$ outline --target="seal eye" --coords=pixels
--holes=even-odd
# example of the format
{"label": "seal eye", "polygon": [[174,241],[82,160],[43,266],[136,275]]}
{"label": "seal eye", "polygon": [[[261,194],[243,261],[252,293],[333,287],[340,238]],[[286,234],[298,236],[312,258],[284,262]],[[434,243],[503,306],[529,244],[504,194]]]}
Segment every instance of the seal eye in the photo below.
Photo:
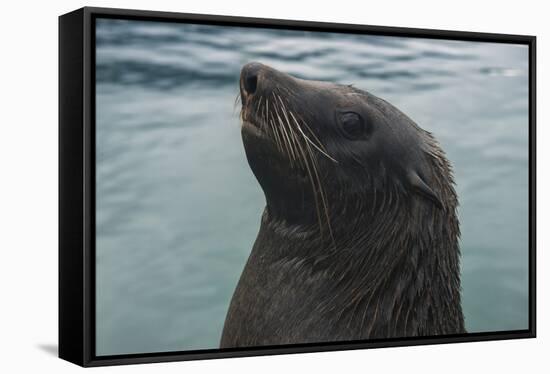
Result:
{"label": "seal eye", "polygon": [[339,121],[341,125],[344,134],[348,139],[353,140],[357,139],[362,136],[365,131],[365,126],[362,119],[358,113],[352,112],[344,112],[339,114]]}

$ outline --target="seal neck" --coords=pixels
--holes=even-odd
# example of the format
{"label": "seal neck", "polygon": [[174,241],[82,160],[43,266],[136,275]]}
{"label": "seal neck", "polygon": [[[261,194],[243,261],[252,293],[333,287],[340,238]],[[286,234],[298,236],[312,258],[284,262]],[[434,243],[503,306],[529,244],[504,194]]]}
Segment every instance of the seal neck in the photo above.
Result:
{"label": "seal neck", "polygon": [[[264,248],[255,246],[254,252],[267,263],[300,264],[295,270],[297,274],[277,274],[285,279],[297,279],[296,287],[307,287],[306,294],[319,295],[320,301],[316,308],[320,316],[341,331],[350,326],[362,326],[356,331],[348,331],[357,339],[422,335],[418,328],[429,322],[431,332],[451,333],[464,330],[460,299],[458,232],[458,221],[454,211],[442,210],[426,203],[422,206],[403,206],[393,209],[389,207],[380,213],[375,211],[358,216],[355,225],[343,228],[342,224],[350,217],[335,217],[334,241],[320,236],[319,231],[311,226],[288,225],[285,221],[272,221],[265,212],[257,243],[268,243]],[[337,308],[338,316],[332,315],[332,308]],[[295,271],[291,266],[285,272]],[[409,204],[421,204],[412,200]],[[315,282],[303,281],[314,278]]]}

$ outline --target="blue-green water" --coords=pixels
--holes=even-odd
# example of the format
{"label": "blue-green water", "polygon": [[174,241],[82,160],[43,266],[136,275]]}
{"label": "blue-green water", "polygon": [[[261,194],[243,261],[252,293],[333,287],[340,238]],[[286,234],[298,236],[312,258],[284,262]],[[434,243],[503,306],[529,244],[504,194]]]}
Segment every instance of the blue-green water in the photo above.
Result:
{"label": "blue-green water", "polygon": [[259,61],[299,77],[352,84],[390,101],[439,139],[454,167],[460,204],[463,298],[467,329],[472,332],[528,328],[528,50],[526,46],[357,35],[332,34],[99,19],[97,23],[97,123],[96,130],[97,152],[97,291],[96,347],[98,355],[217,348],[230,298],[257,233],[264,198],[246,162],[240,135],[238,112],[234,107],[241,65],[251,61]]}

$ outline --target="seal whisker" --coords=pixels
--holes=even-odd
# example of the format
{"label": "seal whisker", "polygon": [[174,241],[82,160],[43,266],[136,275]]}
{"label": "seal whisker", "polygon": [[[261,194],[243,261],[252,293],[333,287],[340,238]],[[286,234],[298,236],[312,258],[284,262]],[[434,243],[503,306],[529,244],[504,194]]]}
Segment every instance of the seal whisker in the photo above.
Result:
{"label": "seal whisker", "polygon": [[291,166],[292,168],[293,164],[293,160],[288,140],[288,137],[285,129],[279,118],[277,118],[277,122],[276,122],[274,117],[274,125],[276,126],[277,130],[281,135],[282,143],[284,146],[284,150]]}
{"label": "seal whisker", "polygon": [[[298,121],[295,117],[290,110],[287,109],[281,97],[281,95],[276,95],[279,100],[281,104],[285,109],[283,112],[290,126],[290,121],[287,116],[286,113],[287,112],[294,117],[294,120],[298,126]],[[322,143],[313,132],[305,122],[301,119],[304,124],[308,129],[313,136],[317,141],[320,145],[314,144],[315,148],[321,147],[326,153],[326,149]],[[280,94],[282,94],[279,89],[282,89],[287,92],[288,96],[296,96],[290,92],[287,87],[278,87],[274,90]],[[308,136],[308,141],[312,142]]]}
{"label": "seal whisker", "polygon": [[275,127],[271,120],[270,116],[269,107],[269,100],[270,99],[266,98],[266,112],[265,110],[266,116],[266,120],[270,127],[271,128],[274,140],[278,149],[282,152],[282,147],[280,143],[279,137]]}
{"label": "seal whisker", "polygon": [[[299,118],[303,124],[315,140],[319,143],[319,147],[320,147],[326,152],[327,152],[326,148],[321,141],[316,135],[315,133],[303,118],[300,116]],[[296,122],[298,122],[297,119]]]}
{"label": "seal whisker", "polygon": [[336,160],[321,149],[304,133],[295,117],[291,111],[289,111],[290,115],[293,117],[294,121],[296,124],[298,129],[301,133],[305,140],[313,146],[321,153],[332,161],[336,163],[338,163],[338,161]]}
{"label": "seal whisker", "polygon": [[322,232],[323,228],[321,215],[320,208],[319,199],[317,195],[317,187],[316,187],[308,160],[306,157],[306,153],[303,148],[301,145],[299,148],[301,154],[304,161],[304,165],[308,174],[313,193],[313,196],[315,201],[315,205],[320,232]]}
{"label": "seal whisker", "polygon": [[261,110],[261,121],[267,125],[269,126],[269,116],[268,109],[267,109],[269,105],[268,101],[266,100]]}
{"label": "seal whisker", "polygon": [[[294,122],[295,122],[298,129],[302,134],[305,140],[313,145],[316,149],[337,164],[339,162],[329,155],[326,151],[326,149],[322,143],[315,135],[309,126],[302,119],[302,121],[319,144],[319,146],[308,137],[303,131],[300,126],[298,121],[294,115],[290,110],[287,110],[280,96],[274,94],[284,109],[282,111],[284,115],[288,125],[289,129],[292,129],[289,118],[286,113],[288,112],[293,118]],[[320,149],[321,146],[324,149]]]}
{"label": "seal whisker", "polygon": [[261,113],[261,117],[264,122],[268,121],[267,120],[267,116],[266,109],[267,101],[266,99],[266,103],[262,108]]}
{"label": "seal whisker", "polygon": [[[293,164],[293,161],[295,157],[294,155],[294,151],[291,145],[289,136],[287,132],[286,127],[281,118],[278,112],[277,105],[275,101],[274,107],[275,113],[277,117],[279,125],[283,134],[284,138],[285,145],[287,150],[287,154],[289,158],[291,165]],[[275,100],[275,94],[273,94],[274,98]]]}
{"label": "seal whisker", "polygon": [[280,152],[283,152],[283,150],[279,137],[278,132],[276,129],[276,127],[272,119],[270,117],[268,121],[268,122],[272,132],[274,141],[277,148]]}
{"label": "seal whisker", "polygon": [[[297,129],[299,130],[305,141],[306,150],[310,160],[311,160],[311,164],[317,183],[321,200],[324,210],[324,215],[326,219],[327,223],[327,227],[331,238],[334,243],[334,237],[330,221],[330,217],[329,213],[328,204],[321,181],[318,170],[318,166],[314,156],[313,155],[311,147],[309,146],[310,142],[319,151],[330,159],[337,163],[338,162],[320,150],[305,134],[301,128],[295,117],[291,111],[288,112],[293,118],[296,124]],[[305,155],[304,156],[304,161],[307,161]],[[322,224],[320,224],[320,228],[322,229]],[[318,212],[319,216],[320,214],[319,210]],[[313,190],[316,191],[316,189]]]}
{"label": "seal whisker", "polygon": [[[255,110],[255,114],[256,118],[259,118],[259,115],[258,115],[260,111],[263,97],[261,95],[256,106]],[[264,121],[261,120],[260,123],[260,129],[263,130],[264,130]]]}
{"label": "seal whisker", "polygon": [[[299,151],[302,158],[303,164],[307,172],[311,186],[315,203],[316,213],[320,231],[322,234],[323,228],[321,209],[321,205],[319,201],[318,192],[318,188],[322,189],[321,183],[318,177],[314,178],[314,175],[318,175],[316,171],[312,172],[315,167],[313,157],[311,154],[311,150],[307,147],[307,142],[303,143],[306,145],[306,149],[305,152],[302,143],[297,141],[295,144],[297,145],[297,151]],[[284,105],[279,97],[281,104],[284,108]],[[317,180],[318,186],[315,182],[315,178]],[[293,132],[294,136],[297,135]],[[291,128],[289,122],[289,128]],[[307,154],[309,158],[305,156]],[[289,111],[291,115],[292,113]]]}
{"label": "seal whisker", "polygon": [[306,143],[306,148],[312,161],[313,169],[318,183],[320,196],[321,196],[321,201],[323,205],[324,209],[325,216],[330,236],[334,245],[335,241],[330,221],[330,217],[329,213],[328,204],[321,181],[318,170],[318,166],[316,161],[309,146],[309,143]]}
{"label": "seal whisker", "polygon": [[[283,114],[282,118],[277,111],[277,115],[282,128],[286,135],[289,143],[290,149],[294,156],[294,158],[297,162],[297,154],[295,138],[294,132],[292,128],[288,122],[283,120],[285,110],[283,108],[284,106],[281,102],[281,106],[279,106],[279,108]],[[278,97],[277,95],[274,96]]]}
{"label": "seal whisker", "polygon": [[278,98],[282,108],[281,108],[287,127],[289,130],[290,135],[293,148],[296,150],[295,153],[297,156],[298,152],[296,148],[297,147],[299,142],[297,136],[296,132],[294,131],[293,127],[290,122],[287,115],[287,110],[280,96],[276,95],[277,99]]}
{"label": "seal whisker", "polygon": [[[241,95],[239,92],[236,96],[235,100],[234,101],[234,106],[233,108],[234,112],[236,111],[239,105],[240,103],[241,105]],[[242,112],[242,108],[241,106],[241,110]]]}
{"label": "seal whisker", "polygon": [[[275,122],[275,118],[272,112],[269,111],[269,109],[267,110],[268,118],[270,119],[270,123],[277,143],[278,144],[278,148],[282,154],[284,151],[284,140],[280,130],[276,124]],[[273,102],[272,104],[272,108],[274,106]],[[266,101],[268,100],[266,97]]]}

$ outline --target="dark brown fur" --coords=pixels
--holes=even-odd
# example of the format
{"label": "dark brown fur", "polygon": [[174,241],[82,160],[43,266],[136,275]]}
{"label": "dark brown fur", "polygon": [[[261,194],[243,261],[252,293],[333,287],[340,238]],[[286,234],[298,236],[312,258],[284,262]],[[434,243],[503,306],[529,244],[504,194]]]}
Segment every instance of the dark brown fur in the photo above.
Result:
{"label": "dark brown fur", "polygon": [[[465,333],[460,297],[459,226],[456,210],[458,204],[450,165],[435,139],[392,105],[366,92],[347,86],[300,80],[260,64],[245,65],[241,77],[241,93],[243,105],[243,140],[249,163],[266,195],[266,204],[258,236],[230,304],[221,341],[221,347],[237,347],[453,334]],[[342,136],[338,117],[341,110],[354,111],[370,130],[351,141]],[[285,139],[286,147],[277,145],[277,135]],[[319,147],[308,143],[298,127]],[[277,126],[286,125],[287,139]],[[265,108],[270,98],[272,107]]]}

